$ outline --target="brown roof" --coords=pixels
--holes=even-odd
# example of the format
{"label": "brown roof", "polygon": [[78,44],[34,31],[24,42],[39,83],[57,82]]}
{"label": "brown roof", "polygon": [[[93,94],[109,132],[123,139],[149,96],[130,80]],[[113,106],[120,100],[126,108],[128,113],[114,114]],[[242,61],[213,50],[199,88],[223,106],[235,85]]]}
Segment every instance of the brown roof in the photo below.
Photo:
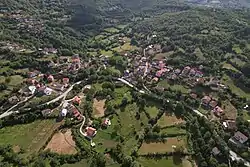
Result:
{"label": "brown roof", "polygon": [[242,144],[246,142],[248,139],[248,137],[244,135],[244,134],[239,131],[237,131],[234,135],[234,139],[238,141]]}
{"label": "brown roof", "polygon": [[203,102],[201,103],[208,105],[211,100],[212,100],[211,97],[207,96],[204,96],[201,101]]}
{"label": "brown roof", "polygon": [[209,105],[210,107],[215,108],[217,106],[218,102],[214,100],[210,101]]}

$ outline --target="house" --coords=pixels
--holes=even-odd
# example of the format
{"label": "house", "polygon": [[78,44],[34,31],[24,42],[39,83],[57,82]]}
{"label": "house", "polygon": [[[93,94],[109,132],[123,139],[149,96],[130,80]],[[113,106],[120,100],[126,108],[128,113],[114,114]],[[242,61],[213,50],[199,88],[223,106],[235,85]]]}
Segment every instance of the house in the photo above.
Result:
{"label": "house", "polygon": [[209,103],[212,99],[212,98],[208,96],[205,96],[201,99],[202,105],[207,106],[209,105]]}
{"label": "house", "polygon": [[81,98],[79,96],[75,96],[72,101],[72,103],[79,105],[81,102]]}
{"label": "house", "polygon": [[91,139],[92,138],[96,135],[97,131],[95,128],[91,127],[86,127],[85,132],[85,136]]}
{"label": "house", "polygon": [[79,55],[76,54],[72,56],[72,63],[80,63],[80,60]]}
{"label": "house", "polygon": [[194,77],[196,73],[196,69],[192,68],[189,73],[189,76]]}
{"label": "house", "polygon": [[181,76],[182,75],[186,76],[190,71],[191,69],[191,67],[187,66],[183,68],[185,69],[182,70]]}
{"label": "house", "polygon": [[196,71],[195,77],[201,78],[202,76],[203,78],[203,73],[200,71]]}
{"label": "house", "polygon": [[234,135],[234,136],[229,139],[229,143],[234,146],[238,148],[245,148],[245,145],[243,145],[247,142],[248,138],[248,137],[244,135],[244,134],[239,131],[237,131]]}
{"label": "house", "polygon": [[105,118],[102,124],[104,127],[107,127],[111,125],[111,123],[110,119],[106,118]]}
{"label": "house", "polygon": [[235,120],[226,120],[222,123],[224,128],[224,129],[229,130],[233,130],[237,129],[236,122]]}
{"label": "house", "polygon": [[63,78],[62,81],[66,88],[68,86],[69,82],[69,78]]}
{"label": "house", "polygon": [[215,108],[218,104],[218,102],[214,100],[212,100],[209,102],[209,106],[211,109]]}
{"label": "house", "polygon": [[83,89],[83,93],[87,93],[91,88],[91,85],[85,85]]}
{"label": "house", "polygon": [[20,101],[18,97],[17,96],[13,96],[9,98],[8,101],[10,104],[15,104],[19,102]]}
{"label": "house", "polygon": [[218,106],[217,106],[212,110],[215,115],[219,117],[223,114],[224,110],[222,109]]}
{"label": "house", "polygon": [[43,92],[44,92],[44,94],[48,96],[51,95],[51,94],[53,90],[51,88],[47,87],[46,87]]}
{"label": "house", "polygon": [[32,95],[35,93],[36,89],[36,87],[34,86],[29,86],[28,88],[28,92],[31,96]]}
{"label": "house", "polygon": [[219,149],[216,147],[215,146],[212,150],[212,154],[215,156],[219,155],[221,153]]}
{"label": "house", "polygon": [[34,85],[38,82],[34,79],[30,78],[29,77],[26,81],[27,84],[32,85]]}
{"label": "house", "polygon": [[50,109],[44,109],[46,110],[42,110],[41,112],[44,117],[45,117],[51,114],[52,112],[52,110]]}
{"label": "house", "polygon": [[195,93],[190,93],[190,97],[194,99],[197,99],[198,95]]}
{"label": "house", "polygon": [[176,69],[175,71],[174,69],[174,73],[177,75],[178,75],[182,72],[181,71],[180,69]]}
{"label": "house", "polygon": [[62,117],[65,117],[67,115],[68,111],[68,110],[64,108],[65,109],[62,109],[61,113],[60,113]]}
{"label": "house", "polygon": [[54,81],[54,77],[51,75],[50,74],[47,78],[48,82],[53,82]]}
{"label": "house", "polygon": [[28,74],[28,78],[33,78],[40,74],[40,73],[41,72],[36,70],[32,72],[28,72],[27,76]]}
{"label": "house", "polygon": [[53,85],[53,89],[54,89],[58,91],[64,91],[65,88],[64,85],[60,84],[55,84]]}

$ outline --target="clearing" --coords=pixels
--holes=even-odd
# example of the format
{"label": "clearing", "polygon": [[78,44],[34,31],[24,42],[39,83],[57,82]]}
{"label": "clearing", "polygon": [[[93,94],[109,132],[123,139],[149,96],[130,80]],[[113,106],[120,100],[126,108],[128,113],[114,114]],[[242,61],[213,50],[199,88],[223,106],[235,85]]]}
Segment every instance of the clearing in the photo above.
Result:
{"label": "clearing", "polygon": [[222,102],[222,106],[221,106],[224,111],[226,119],[231,119],[235,120],[237,117],[237,109],[233,106],[229,100],[224,101]]}
{"label": "clearing", "polygon": [[186,144],[186,140],[185,137],[175,137],[171,138],[167,138],[165,142],[155,142],[147,143],[143,143],[139,150],[139,154],[141,155],[145,155],[149,153],[156,153],[154,152],[161,153],[172,152],[173,150],[172,146],[183,146],[185,149]]}
{"label": "clearing", "polygon": [[160,53],[155,55],[154,59],[159,60],[168,59],[168,57],[169,57],[175,52],[173,51],[168,51],[170,52]]}
{"label": "clearing", "polygon": [[170,88],[170,89],[175,91],[179,91],[184,94],[186,94],[190,92],[190,90],[186,88],[182,85],[176,84],[170,85],[168,81],[167,80],[163,80],[159,82],[157,86],[160,87],[162,87],[166,89]]}
{"label": "clearing", "polygon": [[49,149],[53,152],[55,152],[61,154],[76,154],[77,152],[75,142],[73,139],[71,129],[67,129],[65,133],[64,133],[61,131],[57,133],[54,134],[54,135],[46,147],[45,150]]}
{"label": "clearing", "polygon": [[95,97],[93,105],[93,113],[94,117],[99,118],[99,117],[103,117],[105,112],[105,103],[106,99],[101,100],[97,100]]}
{"label": "clearing", "polygon": [[247,93],[240,88],[235,85],[234,82],[228,75],[224,74],[222,78],[222,83],[226,85],[231,89],[232,93],[236,94],[236,95],[244,98],[244,97],[248,99],[250,99],[250,94],[248,93]]}
{"label": "clearing", "polygon": [[226,63],[224,63],[222,68],[225,69],[231,70],[235,72],[239,72],[240,74],[240,71],[230,64]]}
{"label": "clearing", "polygon": [[173,114],[172,114],[165,112],[165,114],[158,120],[157,124],[161,127],[165,127],[175,125],[181,124],[186,122],[182,119],[180,118],[178,118]]}
{"label": "clearing", "polygon": [[150,118],[155,118],[159,112],[159,109],[155,106],[147,106],[146,108],[145,106],[145,110],[150,116]]}

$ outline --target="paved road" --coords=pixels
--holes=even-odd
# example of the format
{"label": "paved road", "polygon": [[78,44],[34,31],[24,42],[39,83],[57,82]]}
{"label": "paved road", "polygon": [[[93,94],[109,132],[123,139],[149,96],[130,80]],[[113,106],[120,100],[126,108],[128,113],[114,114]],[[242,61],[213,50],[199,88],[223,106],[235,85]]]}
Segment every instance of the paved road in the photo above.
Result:
{"label": "paved road", "polygon": [[70,86],[70,88],[69,88],[62,94],[56,98],[44,104],[48,105],[52,103],[54,103],[58,101],[63,98],[65,99],[68,93],[72,90],[74,86],[79,84],[83,81],[78,81],[80,82],[77,82]]}
{"label": "paved road", "polygon": [[0,119],[1,119],[8,116],[18,112],[19,111],[10,111],[12,110],[19,105],[23,103],[24,103],[35,96],[32,96],[34,95],[27,97],[22,101],[19,102],[7,110],[2,114],[0,115]]}
{"label": "paved road", "polygon": [[140,90],[132,84],[124,79],[122,78],[117,78],[117,80],[122,82],[130,87],[135,89],[137,91],[143,94],[145,94],[145,91],[144,90]]}
{"label": "paved road", "polygon": [[84,125],[86,120],[85,116],[81,115],[83,117],[83,121],[81,126],[80,127],[80,133],[84,136],[85,136],[82,130],[82,129]]}

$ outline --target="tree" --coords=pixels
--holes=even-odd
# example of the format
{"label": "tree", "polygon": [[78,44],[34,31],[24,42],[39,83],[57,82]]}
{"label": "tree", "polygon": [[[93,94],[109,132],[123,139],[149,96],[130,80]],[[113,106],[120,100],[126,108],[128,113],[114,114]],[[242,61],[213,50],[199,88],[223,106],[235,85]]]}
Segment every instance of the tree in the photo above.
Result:
{"label": "tree", "polygon": [[131,167],[131,166],[133,162],[133,160],[131,156],[126,156],[123,161],[122,163],[122,167]]}
{"label": "tree", "polygon": [[175,108],[175,114],[178,116],[182,116],[184,114],[185,110],[183,104],[179,102],[179,104],[178,102]]}
{"label": "tree", "polygon": [[106,161],[104,155],[100,153],[95,153],[95,154],[92,158],[90,163],[90,167],[105,167],[106,165]]}
{"label": "tree", "polygon": [[10,83],[11,79],[12,78],[8,77],[5,79],[5,83],[8,83],[6,84]]}

